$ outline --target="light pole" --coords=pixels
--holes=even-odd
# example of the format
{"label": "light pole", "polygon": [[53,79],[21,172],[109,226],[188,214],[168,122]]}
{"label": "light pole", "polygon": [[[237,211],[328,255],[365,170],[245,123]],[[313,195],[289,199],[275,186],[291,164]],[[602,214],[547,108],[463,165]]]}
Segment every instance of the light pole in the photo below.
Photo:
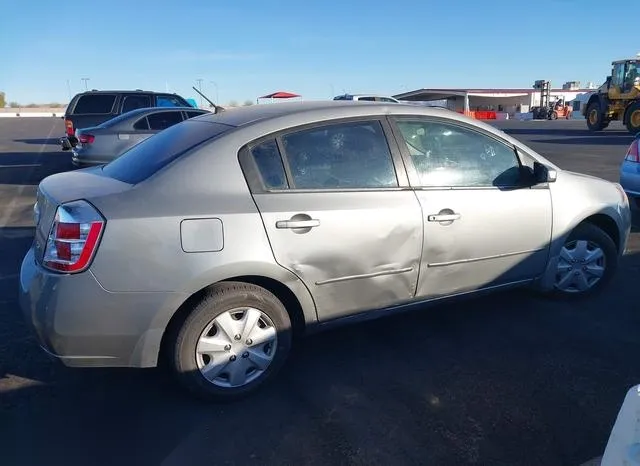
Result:
{"label": "light pole", "polygon": [[[202,92],[202,83],[203,79],[202,78],[198,78],[196,81],[198,82],[198,87],[200,92]],[[203,106],[202,97],[200,94],[200,107],[202,107]]]}
{"label": "light pole", "polygon": [[91,79],[89,78],[82,78],[80,79],[84,82],[85,90],[88,90],[88,87],[87,82]]}
{"label": "light pole", "polygon": [[212,81],[209,82],[215,86],[216,94],[216,102],[215,100],[216,105],[220,105],[219,99],[218,86],[216,82]]}

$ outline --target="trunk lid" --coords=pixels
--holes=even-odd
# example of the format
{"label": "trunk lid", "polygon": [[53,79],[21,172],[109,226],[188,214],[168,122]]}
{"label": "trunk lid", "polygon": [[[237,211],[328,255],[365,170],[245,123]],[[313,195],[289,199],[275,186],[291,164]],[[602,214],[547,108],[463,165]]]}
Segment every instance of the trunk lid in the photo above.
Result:
{"label": "trunk lid", "polygon": [[49,234],[58,206],[66,202],[83,199],[91,203],[93,199],[122,192],[130,189],[132,185],[102,175],[101,167],[94,167],[51,175],[46,178],[39,184],[34,209],[36,228],[34,241],[35,255],[38,262],[42,259]]}

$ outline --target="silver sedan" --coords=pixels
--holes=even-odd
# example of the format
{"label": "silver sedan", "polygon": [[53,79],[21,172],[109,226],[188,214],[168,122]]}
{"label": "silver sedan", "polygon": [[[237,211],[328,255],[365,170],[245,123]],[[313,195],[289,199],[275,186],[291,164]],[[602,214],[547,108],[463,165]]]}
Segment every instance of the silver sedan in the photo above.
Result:
{"label": "silver sedan", "polygon": [[72,163],[78,167],[82,167],[105,164],[113,160],[130,148],[149,137],[187,119],[209,113],[209,111],[188,107],[174,107],[168,108],[155,107],[137,109],[123,114],[94,127],[85,128],[76,130],[75,135],[79,142],[73,149],[72,156]]}
{"label": "silver sedan", "polygon": [[20,297],[24,313],[44,349],[70,366],[153,367],[165,360],[179,381],[195,394],[217,399],[235,398],[255,391],[278,372],[290,350],[293,336],[360,319],[381,316],[454,297],[528,285],[551,297],[580,298],[602,291],[614,275],[631,231],[629,201],[620,185],[559,168],[522,143],[491,126],[447,110],[400,104],[334,101],[259,105],[200,117],[178,124],[139,144],[109,164],[53,175],[43,180],[37,190],[35,241],[21,264]]}

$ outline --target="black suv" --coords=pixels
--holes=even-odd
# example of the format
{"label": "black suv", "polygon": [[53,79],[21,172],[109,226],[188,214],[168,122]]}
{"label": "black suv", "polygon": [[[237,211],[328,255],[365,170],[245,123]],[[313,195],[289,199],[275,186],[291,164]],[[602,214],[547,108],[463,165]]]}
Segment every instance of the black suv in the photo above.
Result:
{"label": "black suv", "polygon": [[138,108],[159,107],[192,107],[183,97],[176,94],[137,90],[133,91],[92,90],[76,94],[68,105],[64,115],[66,136],[59,139],[63,150],[69,150],[77,145],[78,140],[75,136],[75,131],[79,129],[96,126],[119,115]]}

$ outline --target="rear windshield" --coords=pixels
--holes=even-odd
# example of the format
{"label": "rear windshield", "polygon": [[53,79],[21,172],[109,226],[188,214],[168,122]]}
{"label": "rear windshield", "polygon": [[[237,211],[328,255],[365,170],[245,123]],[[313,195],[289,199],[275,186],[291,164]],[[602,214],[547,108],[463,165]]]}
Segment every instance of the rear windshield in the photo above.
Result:
{"label": "rear windshield", "polygon": [[99,127],[108,128],[123,121],[131,118],[137,114],[142,114],[147,111],[145,110],[134,110],[130,112],[127,112],[115,117],[108,120],[98,125]]}
{"label": "rear windshield", "polygon": [[117,158],[103,167],[103,173],[107,176],[129,184],[136,184],[143,181],[196,146],[233,128],[232,126],[216,123],[189,120],[170,127],[132,147]]}
{"label": "rear windshield", "polygon": [[78,100],[73,111],[73,114],[107,114],[112,112],[116,98],[116,94],[89,94],[87,95],[82,95]]}

